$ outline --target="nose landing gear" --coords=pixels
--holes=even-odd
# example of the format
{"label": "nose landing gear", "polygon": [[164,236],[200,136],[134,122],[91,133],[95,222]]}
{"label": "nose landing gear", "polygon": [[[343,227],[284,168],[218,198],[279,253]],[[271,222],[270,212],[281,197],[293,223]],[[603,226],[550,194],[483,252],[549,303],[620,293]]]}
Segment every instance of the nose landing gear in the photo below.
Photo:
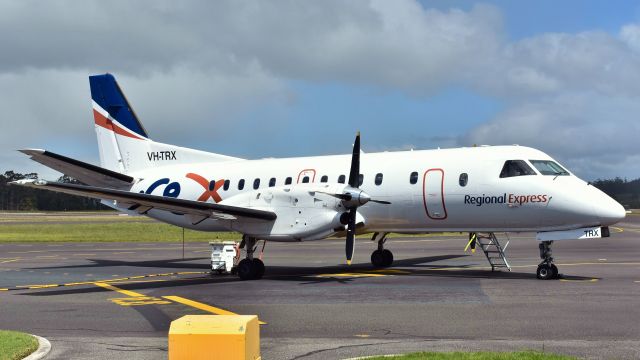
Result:
{"label": "nose landing gear", "polygon": [[539,244],[540,256],[543,261],[538,265],[536,274],[538,279],[544,280],[555,279],[559,278],[559,274],[557,266],[553,262],[552,252],[551,247],[553,241],[544,241]]}
{"label": "nose landing gear", "polygon": [[241,280],[257,280],[263,277],[265,270],[265,264],[258,258],[254,258],[253,255],[257,247],[256,245],[257,239],[246,235],[244,235],[240,248],[246,248],[246,258],[239,262],[237,268],[237,273]]}

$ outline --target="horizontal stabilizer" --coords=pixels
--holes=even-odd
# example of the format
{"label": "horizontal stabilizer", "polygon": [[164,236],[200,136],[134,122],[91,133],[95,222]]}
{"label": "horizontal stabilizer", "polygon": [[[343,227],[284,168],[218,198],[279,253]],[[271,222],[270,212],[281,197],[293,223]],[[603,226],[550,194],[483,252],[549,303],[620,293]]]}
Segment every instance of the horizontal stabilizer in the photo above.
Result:
{"label": "horizontal stabilizer", "polygon": [[77,160],[44,150],[36,149],[18,150],[31,157],[31,159],[88,185],[112,188],[121,189],[130,188],[134,179],[130,176]]}
{"label": "horizontal stabilizer", "polygon": [[48,190],[100,199],[117,201],[119,206],[126,204],[129,210],[139,211],[143,208],[142,214],[152,209],[164,210],[203,218],[234,219],[239,217],[264,220],[274,220],[278,217],[273,212],[248,208],[181,199],[140,193],[73,184],[50,182],[39,180],[19,180],[10,184],[13,184]]}

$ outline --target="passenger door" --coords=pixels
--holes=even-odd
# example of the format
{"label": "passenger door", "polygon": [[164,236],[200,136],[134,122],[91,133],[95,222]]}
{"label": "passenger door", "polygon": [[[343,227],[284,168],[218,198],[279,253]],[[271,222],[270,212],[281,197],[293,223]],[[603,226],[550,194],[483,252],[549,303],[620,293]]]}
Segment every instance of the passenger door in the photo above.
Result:
{"label": "passenger door", "polygon": [[444,195],[444,178],[445,174],[443,169],[439,168],[435,168],[425,171],[423,178],[423,201],[426,214],[430,220],[443,220],[447,218],[447,213]]}

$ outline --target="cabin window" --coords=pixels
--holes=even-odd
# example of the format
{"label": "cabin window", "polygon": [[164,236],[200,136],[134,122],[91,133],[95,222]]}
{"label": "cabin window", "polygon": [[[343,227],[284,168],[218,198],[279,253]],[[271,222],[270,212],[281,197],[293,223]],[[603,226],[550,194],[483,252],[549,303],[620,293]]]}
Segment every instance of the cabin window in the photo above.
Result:
{"label": "cabin window", "polygon": [[323,183],[327,183],[328,181],[328,177],[327,175],[323,175],[321,178],[320,182]]}
{"label": "cabin window", "polygon": [[504,178],[520,176],[531,175],[536,175],[535,171],[523,160],[507,160],[504,165],[500,174],[500,178]]}
{"label": "cabin window", "polygon": [[383,175],[382,173],[378,173],[377,175],[376,173],[375,180],[375,184],[379,186],[380,185],[382,184],[383,179]]}
{"label": "cabin window", "polygon": [[309,183],[309,176],[304,176],[302,180],[302,183]]}
{"label": "cabin window", "polygon": [[410,184],[416,184],[418,180],[418,172],[412,172],[410,175]]}
{"label": "cabin window", "polygon": [[292,183],[292,177],[287,177],[285,180],[285,185],[291,185]]}
{"label": "cabin window", "polygon": [[459,177],[459,185],[462,187],[466,186],[468,182],[468,174],[466,173],[461,173]]}
{"label": "cabin window", "polygon": [[256,178],[253,183],[253,187],[254,189],[258,189],[260,185],[260,179],[258,178]]}
{"label": "cabin window", "polygon": [[534,167],[543,175],[562,176],[570,176],[569,172],[567,171],[554,161],[542,160],[529,160]]}
{"label": "cabin window", "polygon": [[228,179],[224,181],[223,190],[226,191],[229,189],[230,185],[230,179],[229,181]]}
{"label": "cabin window", "polygon": [[244,179],[240,179],[238,183],[238,190],[243,190],[243,189],[245,185],[245,181]]}
{"label": "cabin window", "polygon": [[343,184],[345,183],[345,175],[340,175],[338,178],[337,182]]}
{"label": "cabin window", "polygon": [[364,180],[364,176],[363,174],[359,174],[358,181],[358,185],[359,187],[362,186]]}
{"label": "cabin window", "polygon": [[269,182],[269,187],[274,187],[276,184],[276,178],[274,177],[275,178],[271,178]]}

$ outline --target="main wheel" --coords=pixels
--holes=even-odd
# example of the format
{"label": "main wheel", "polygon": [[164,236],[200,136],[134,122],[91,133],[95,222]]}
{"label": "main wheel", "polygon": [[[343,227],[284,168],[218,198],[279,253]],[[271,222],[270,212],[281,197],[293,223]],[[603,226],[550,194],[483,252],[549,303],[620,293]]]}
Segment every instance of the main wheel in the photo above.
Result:
{"label": "main wheel", "polygon": [[557,266],[555,264],[551,264],[550,266],[552,271],[552,276],[554,279],[559,278],[559,272]]}
{"label": "main wheel", "polygon": [[382,252],[383,259],[384,259],[383,263],[383,267],[388,267],[392,265],[394,259],[391,251],[387,249],[384,249]]}
{"label": "main wheel", "polygon": [[537,271],[537,278],[543,280],[553,279],[553,272],[552,267],[546,264],[542,264],[538,266]]}
{"label": "main wheel", "polygon": [[379,250],[376,250],[372,252],[371,257],[371,262],[374,267],[384,267],[384,258],[383,251]]}
{"label": "main wheel", "polygon": [[243,280],[251,280],[255,278],[256,272],[255,273],[256,268],[251,260],[247,259],[244,259],[238,264],[237,269],[237,273],[240,279]]}
{"label": "main wheel", "polygon": [[256,258],[252,260],[253,264],[252,265],[254,269],[254,279],[261,279],[265,272],[265,266],[262,260]]}

